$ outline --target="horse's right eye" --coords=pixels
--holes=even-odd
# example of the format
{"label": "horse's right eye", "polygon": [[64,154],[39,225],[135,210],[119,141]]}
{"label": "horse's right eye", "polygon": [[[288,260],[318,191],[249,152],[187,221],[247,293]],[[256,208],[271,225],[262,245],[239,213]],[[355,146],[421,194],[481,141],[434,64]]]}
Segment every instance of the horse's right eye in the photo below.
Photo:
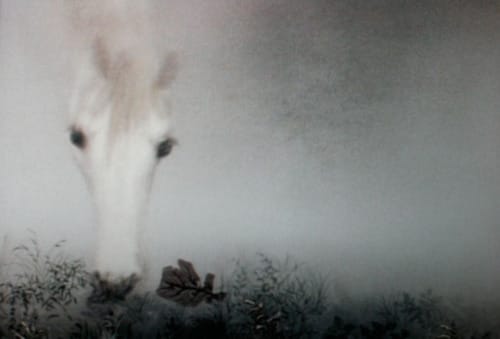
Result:
{"label": "horse's right eye", "polygon": [[162,142],[157,145],[156,156],[159,159],[169,155],[173,147],[177,143],[175,139],[169,138]]}
{"label": "horse's right eye", "polygon": [[86,139],[84,133],[81,131],[76,129],[72,129],[70,133],[70,140],[72,143],[72,144],[81,149],[83,149],[85,146]]}

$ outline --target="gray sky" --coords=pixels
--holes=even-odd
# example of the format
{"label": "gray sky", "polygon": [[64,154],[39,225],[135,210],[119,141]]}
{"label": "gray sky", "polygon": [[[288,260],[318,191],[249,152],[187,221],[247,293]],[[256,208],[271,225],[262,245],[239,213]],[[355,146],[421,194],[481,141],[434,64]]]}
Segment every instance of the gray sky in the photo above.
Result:
{"label": "gray sky", "polygon": [[[227,272],[232,258],[263,252],[273,255],[291,255],[327,272],[349,287],[360,290],[432,288],[443,292],[500,297],[500,245],[500,155],[500,94],[500,4],[475,1],[310,1],[286,0],[212,1],[155,1],[159,49],[179,51],[182,68],[173,90],[175,133],[181,144],[157,170],[144,236],[152,276],[155,282],[162,266],[185,256],[205,271]],[[14,243],[28,235],[26,228],[34,229],[44,243],[67,238],[70,253],[91,256],[96,228],[91,201],[83,180],[71,157],[64,116],[71,85],[71,58],[76,54],[59,11],[49,2],[1,1],[0,39],[0,235],[8,234]]]}

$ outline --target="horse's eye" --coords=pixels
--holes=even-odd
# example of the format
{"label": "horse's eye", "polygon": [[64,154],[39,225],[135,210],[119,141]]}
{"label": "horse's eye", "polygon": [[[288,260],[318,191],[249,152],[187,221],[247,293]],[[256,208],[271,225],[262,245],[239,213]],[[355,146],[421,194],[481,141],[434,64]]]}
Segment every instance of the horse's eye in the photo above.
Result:
{"label": "horse's eye", "polygon": [[177,142],[173,139],[169,139],[171,138],[167,139],[157,145],[156,155],[158,159],[166,156],[170,153],[173,147],[176,143]]}
{"label": "horse's eye", "polygon": [[81,131],[76,129],[72,129],[70,133],[70,141],[77,147],[81,149],[82,149],[85,147],[86,139],[84,133]]}

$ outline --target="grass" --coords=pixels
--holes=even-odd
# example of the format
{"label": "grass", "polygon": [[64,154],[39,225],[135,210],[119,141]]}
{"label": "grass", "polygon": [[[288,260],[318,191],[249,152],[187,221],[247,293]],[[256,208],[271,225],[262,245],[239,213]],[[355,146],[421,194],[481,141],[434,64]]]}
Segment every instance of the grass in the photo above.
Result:
{"label": "grass", "polygon": [[253,263],[238,262],[234,271],[224,283],[226,298],[194,307],[186,307],[163,299],[154,293],[131,294],[128,298],[105,304],[90,304],[85,301],[89,294],[91,276],[87,271],[83,261],[63,254],[64,242],[58,242],[43,252],[34,234],[26,245],[17,246],[13,251],[16,266],[20,272],[0,281],[0,338],[313,338],[336,339],[361,338],[403,338],[476,339],[499,338],[499,309],[489,312],[493,322],[481,324],[470,322],[478,316],[469,312],[466,307],[454,305],[428,290],[416,295],[403,292],[362,300],[334,301],[329,292],[330,280],[315,274],[289,257],[281,261],[260,253]]}

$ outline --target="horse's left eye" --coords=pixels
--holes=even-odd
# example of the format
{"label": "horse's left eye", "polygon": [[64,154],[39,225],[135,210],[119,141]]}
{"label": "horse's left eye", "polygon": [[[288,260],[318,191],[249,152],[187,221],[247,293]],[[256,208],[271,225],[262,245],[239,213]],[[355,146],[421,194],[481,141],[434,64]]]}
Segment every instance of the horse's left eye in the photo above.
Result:
{"label": "horse's left eye", "polygon": [[157,145],[156,155],[158,159],[167,156],[171,151],[176,142],[175,141],[174,139],[167,139]]}

